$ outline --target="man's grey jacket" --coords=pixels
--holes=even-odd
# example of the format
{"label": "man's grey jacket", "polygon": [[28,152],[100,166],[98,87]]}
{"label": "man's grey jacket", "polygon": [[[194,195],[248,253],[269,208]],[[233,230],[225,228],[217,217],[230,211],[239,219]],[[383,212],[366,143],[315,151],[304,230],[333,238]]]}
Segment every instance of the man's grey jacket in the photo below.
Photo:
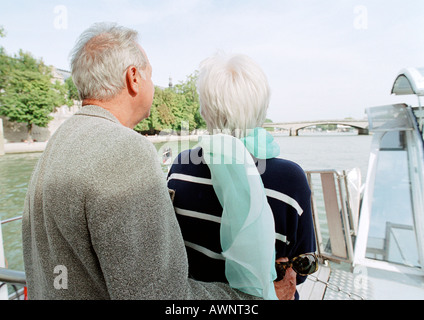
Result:
{"label": "man's grey jacket", "polygon": [[197,282],[188,278],[188,270],[186,252],[155,147],[144,137],[124,126],[109,112],[98,106],[86,106],[59,127],[51,138],[32,175],[25,202],[22,231],[24,260],[29,299],[244,299],[253,297],[231,290],[226,284]]}

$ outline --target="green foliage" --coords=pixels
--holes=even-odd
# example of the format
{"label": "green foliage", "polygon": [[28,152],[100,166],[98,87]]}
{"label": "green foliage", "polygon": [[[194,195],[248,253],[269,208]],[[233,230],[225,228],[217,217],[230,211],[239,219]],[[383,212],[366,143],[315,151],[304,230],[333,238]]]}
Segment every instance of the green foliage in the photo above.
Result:
{"label": "green foliage", "polygon": [[202,128],[206,128],[206,124],[200,114],[200,110],[199,97],[197,91],[196,84],[198,77],[198,71],[195,71],[194,74],[189,75],[186,81],[179,84],[175,86],[176,92],[182,94],[185,98],[186,105],[187,111],[190,115],[190,118],[186,118],[189,122],[191,129]]}
{"label": "green foliage", "polygon": [[[264,129],[270,132],[276,131],[275,130],[275,128],[271,127],[267,127]],[[265,123],[271,123],[274,122],[270,119],[266,118],[264,122]]]}
{"label": "green foliage", "polygon": [[188,130],[193,130],[197,128],[205,128],[206,125],[199,112],[199,101],[196,88],[197,72],[193,74],[188,76],[186,81],[180,83],[171,88],[163,88],[155,87],[155,93],[149,117],[138,124],[134,129],[140,132],[152,134],[165,130],[174,131]]}
{"label": "green foliage", "polygon": [[13,68],[12,63],[12,59],[5,54],[4,50],[1,46],[0,49],[0,94],[6,85],[8,80],[8,77],[10,73]]}
{"label": "green foliage", "polygon": [[[13,57],[7,55],[2,47],[0,47],[0,115],[8,117],[10,121],[26,123],[30,137],[33,124],[42,127],[46,127],[52,118],[50,114],[55,108],[66,104],[73,105],[73,100],[79,100],[79,94],[70,76],[63,85],[58,82],[53,83],[51,71],[42,61],[34,58],[28,53],[21,51]],[[155,93],[149,117],[141,122],[135,127],[136,131],[152,134],[165,130],[173,131],[190,130],[207,127],[199,112],[199,101],[196,86],[198,73],[194,72],[184,81],[171,88],[155,88]],[[4,28],[0,25],[0,38],[5,36]]]}
{"label": "green foliage", "polygon": [[22,50],[13,58],[6,55],[2,48],[0,51],[0,115],[8,117],[10,121],[18,122],[27,124],[29,135],[29,139],[33,124],[42,127],[46,127],[52,118],[49,114],[54,111],[54,109],[67,103],[65,87],[58,82],[52,83],[52,76],[50,68],[44,65],[42,61],[34,58],[28,53],[24,53]]}
{"label": "green foliage", "polygon": [[75,85],[71,76],[65,80],[65,86],[67,95],[69,99],[74,100],[80,100],[78,90]]}

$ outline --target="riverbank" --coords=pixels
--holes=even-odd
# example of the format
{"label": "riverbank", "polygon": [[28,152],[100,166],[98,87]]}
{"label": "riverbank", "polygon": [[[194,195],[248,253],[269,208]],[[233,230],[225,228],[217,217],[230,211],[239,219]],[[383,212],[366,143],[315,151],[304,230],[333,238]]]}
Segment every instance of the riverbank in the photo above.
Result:
{"label": "riverbank", "polygon": [[16,153],[23,153],[40,152],[44,151],[47,142],[35,142],[31,143],[23,142],[17,142],[15,143],[5,143],[4,146],[4,152],[5,154]]}
{"label": "riverbank", "polygon": [[[39,152],[43,152],[48,142],[34,142],[30,143],[26,142],[15,142],[13,143],[4,143],[4,154],[26,153]],[[174,141],[185,141],[183,140],[197,141],[199,136],[200,135],[185,135],[181,136],[175,135],[157,135],[153,136],[144,136],[153,143],[165,142]]]}

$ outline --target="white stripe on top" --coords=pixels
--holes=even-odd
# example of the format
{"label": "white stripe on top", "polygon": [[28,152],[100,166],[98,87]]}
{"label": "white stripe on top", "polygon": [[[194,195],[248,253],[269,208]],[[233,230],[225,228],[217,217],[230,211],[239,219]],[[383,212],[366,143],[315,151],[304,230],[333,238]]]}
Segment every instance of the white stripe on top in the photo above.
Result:
{"label": "white stripe on top", "polygon": [[219,217],[212,215],[194,211],[183,209],[176,207],[175,206],[175,211],[177,214],[191,217],[196,218],[203,220],[206,220],[218,223],[222,222],[221,221],[221,217]]}
{"label": "white stripe on top", "polygon": [[[186,216],[203,220],[212,221],[210,222],[220,223],[221,221],[221,217],[214,216],[212,215],[194,211],[183,209],[176,207],[175,206],[175,211],[177,214]],[[276,233],[276,240],[280,240],[288,245],[290,243],[287,239],[286,235],[280,234],[281,233]]]}
{"label": "white stripe on top", "polygon": [[196,183],[211,185],[212,185],[212,183],[211,179],[192,176],[184,174],[176,173],[172,173],[168,179],[168,181],[172,180],[173,179],[191,182]]}
{"label": "white stripe on top", "polygon": [[[300,217],[304,211],[303,210],[295,199],[285,194],[271,189],[265,188],[265,192],[267,196],[276,199],[285,203],[293,207],[297,212]],[[202,184],[212,185],[211,179],[205,178],[196,177],[189,175],[176,173],[172,173],[168,179],[168,181],[173,179]]]}
{"label": "white stripe on top", "polygon": [[214,252],[206,248],[190,242],[186,241],[184,241],[184,242],[186,246],[191,248],[206,255],[207,256],[214,259],[225,260],[224,256],[222,254]]}
{"label": "white stripe on top", "polygon": [[287,244],[288,246],[290,242],[287,240],[287,236],[282,234],[276,233],[276,240],[279,240]]}
{"label": "white stripe on top", "polygon": [[[221,253],[217,253],[208,249],[204,247],[188,241],[184,241],[186,247],[188,247],[197,251],[213,259],[221,260],[225,260],[225,258]],[[287,243],[287,245],[289,244],[287,240],[285,235],[282,235],[277,233],[276,235],[276,239]]]}
{"label": "white stripe on top", "polygon": [[295,208],[299,216],[301,216],[303,212],[303,210],[300,206],[296,200],[285,194],[271,189],[265,188],[265,192],[268,197],[271,197],[281,201],[290,205],[294,208]]}

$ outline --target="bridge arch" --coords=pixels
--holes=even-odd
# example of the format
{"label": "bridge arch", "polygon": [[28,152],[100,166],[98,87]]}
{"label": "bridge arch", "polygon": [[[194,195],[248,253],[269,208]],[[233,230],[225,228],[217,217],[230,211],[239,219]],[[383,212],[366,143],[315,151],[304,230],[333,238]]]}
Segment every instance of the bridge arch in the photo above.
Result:
{"label": "bridge arch", "polygon": [[262,127],[269,127],[280,128],[285,129],[289,131],[290,136],[297,136],[299,131],[300,130],[308,127],[326,124],[331,124],[342,125],[354,128],[358,130],[359,135],[369,135],[368,126],[368,120],[351,120],[345,119],[343,120],[331,120],[309,121],[298,122],[278,123],[265,123]]}

